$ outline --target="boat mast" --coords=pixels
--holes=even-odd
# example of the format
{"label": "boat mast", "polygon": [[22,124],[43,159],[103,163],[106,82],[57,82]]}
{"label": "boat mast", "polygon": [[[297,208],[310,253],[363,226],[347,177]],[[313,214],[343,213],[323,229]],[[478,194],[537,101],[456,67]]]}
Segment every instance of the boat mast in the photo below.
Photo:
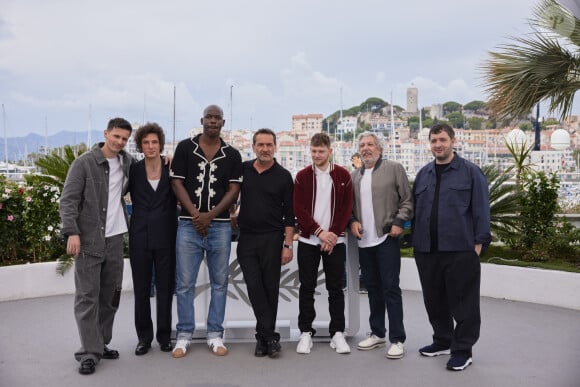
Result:
{"label": "boat mast", "polygon": [[391,93],[391,102],[390,106],[391,124],[392,134],[393,160],[396,160],[396,155],[395,150],[396,152],[395,139],[395,133],[394,120],[393,103],[392,90]]}
{"label": "boat mast", "polygon": [[6,120],[5,113],[5,107],[3,103],[2,105],[3,118],[4,138],[4,146],[5,160],[6,176],[8,176],[8,171],[9,173],[8,166],[8,157],[7,138]]}
{"label": "boat mast", "polygon": [[175,149],[175,144],[176,124],[176,87],[174,83],[173,92],[173,136],[172,143],[173,149],[172,153],[174,153]]}

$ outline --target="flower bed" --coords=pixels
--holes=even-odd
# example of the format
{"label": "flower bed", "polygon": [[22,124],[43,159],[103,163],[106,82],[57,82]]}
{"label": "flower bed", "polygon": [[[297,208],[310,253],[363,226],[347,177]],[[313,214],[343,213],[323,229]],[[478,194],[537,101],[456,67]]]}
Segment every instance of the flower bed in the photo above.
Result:
{"label": "flower bed", "polygon": [[63,241],[59,234],[60,220],[58,211],[60,192],[59,187],[51,186],[39,182],[29,183],[7,181],[2,175],[0,179],[0,247],[0,264],[4,265],[8,264],[54,260],[64,253]]}

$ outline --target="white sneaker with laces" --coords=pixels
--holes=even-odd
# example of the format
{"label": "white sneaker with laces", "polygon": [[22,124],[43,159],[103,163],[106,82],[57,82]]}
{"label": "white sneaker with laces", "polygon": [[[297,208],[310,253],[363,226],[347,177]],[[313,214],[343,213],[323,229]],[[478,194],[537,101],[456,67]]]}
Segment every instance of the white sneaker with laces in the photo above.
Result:
{"label": "white sneaker with laces", "polygon": [[209,339],[208,338],[207,343],[209,348],[212,352],[213,353],[218,356],[223,356],[227,355],[228,351],[224,344],[223,345],[223,341],[221,337],[217,337]]}
{"label": "white sneaker with laces", "polygon": [[190,342],[189,340],[182,339],[178,339],[174,348],[172,352],[172,356],[175,358],[180,358],[185,356],[187,352]]}
{"label": "white sneaker with laces", "polygon": [[396,342],[391,344],[386,354],[386,357],[390,359],[401,359],[404,355],[405,351],[404,350],[404,344],[400,342]]}
{"label": "white sneaker with laces", "polygon": [[309,354],[311,351],[312,345],[313,347],[311,336],[312,336],[312,332],[304,332],[300,334],[300,339],[297,346],[296,351],[297,353],[302,354]]}
{"label": "white sneaker with laces", "polygon": [[360,350],[371,350],[380,347],[384,346],[386,342],[385,338],[381,338],[373,334],[370,335],[372,336],[370,336],[364,340],[358,343],[357,349]]}
{"label": "white sneaker with laces", "polygon": [[340,332],[336,332],[333,336],[330,343],[330,347],[336,350],[337,353],[342,354],[347,354],[351,352],[350,346],[348,344],[345,339],[344,333]]}

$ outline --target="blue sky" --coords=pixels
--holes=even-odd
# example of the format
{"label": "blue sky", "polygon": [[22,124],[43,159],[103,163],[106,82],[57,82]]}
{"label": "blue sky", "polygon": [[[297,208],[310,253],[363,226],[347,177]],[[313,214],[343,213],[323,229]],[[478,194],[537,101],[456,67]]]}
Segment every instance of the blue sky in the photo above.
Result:
{"label": "blue sky", "polygon": [[419,88],[419,103],[423,106],[453,100],[462,103],[485,98],[479,68],[487,53],[514,36],[529,32],[526,21],[535,2],[528,0],[494,0],[471,2],[457,0],[388,2],[383,0],[290,0],[205,1],[171,0],[80,1],[68,0],[2,0],[0,6],[0,102],[5,105],[8,137],[34,132],[44,134],[46,125],[49,134],[63,130],[86,131],[90,123],[93,129],[104,128],[109,117],[122,116],[133,122],[156,121],[169,131],[173,124],[173,90],[175,85],[177,137],[185,137],[187,129],[197,126],[204,107],[215,102],[224,108],[227,121],[232,117],[233,129],[252,129],[269,127],[279,130],[289,129],[292,114],[315,113],[330,114],[341,107],[348,108],[373,95],[388,100],[392,90],[394,103],[405,107],[405,89],[412,84]]}

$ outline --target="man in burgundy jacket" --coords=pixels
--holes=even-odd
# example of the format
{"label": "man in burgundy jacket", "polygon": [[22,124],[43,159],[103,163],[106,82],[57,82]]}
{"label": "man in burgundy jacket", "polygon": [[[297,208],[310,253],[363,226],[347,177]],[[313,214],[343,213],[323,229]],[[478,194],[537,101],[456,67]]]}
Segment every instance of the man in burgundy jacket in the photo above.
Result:
{"label": "man in burgundy jacket", "polygon": [[342,167],[334,164],[330,161],[332,150],[329,136],[324,133],[316,133],[311,139],[310,149],[313,164],[298,172],[295,180],[293,197],[294,211],[300,232],[297,255],[298,259],[300,285],[299,296],[299,312],[298,323],[301,333],[300,340],[297,347],[297,353],[308,354],[312,346],[312,337],[315,333],[312,324],[316,315],[314,307],[314,294],[318,279],[318,267],[322,259],[329,305],[330,319],[329,331],[331,338],[330,346],[338,353],[350,353],[350,348],[344,337],[345,321],[344,311],[345,305],[342,287],[342,280],[345,269],[346,248],[345,243],[345,230],[351,214],[353,195],[352,182],[349,172]]}

